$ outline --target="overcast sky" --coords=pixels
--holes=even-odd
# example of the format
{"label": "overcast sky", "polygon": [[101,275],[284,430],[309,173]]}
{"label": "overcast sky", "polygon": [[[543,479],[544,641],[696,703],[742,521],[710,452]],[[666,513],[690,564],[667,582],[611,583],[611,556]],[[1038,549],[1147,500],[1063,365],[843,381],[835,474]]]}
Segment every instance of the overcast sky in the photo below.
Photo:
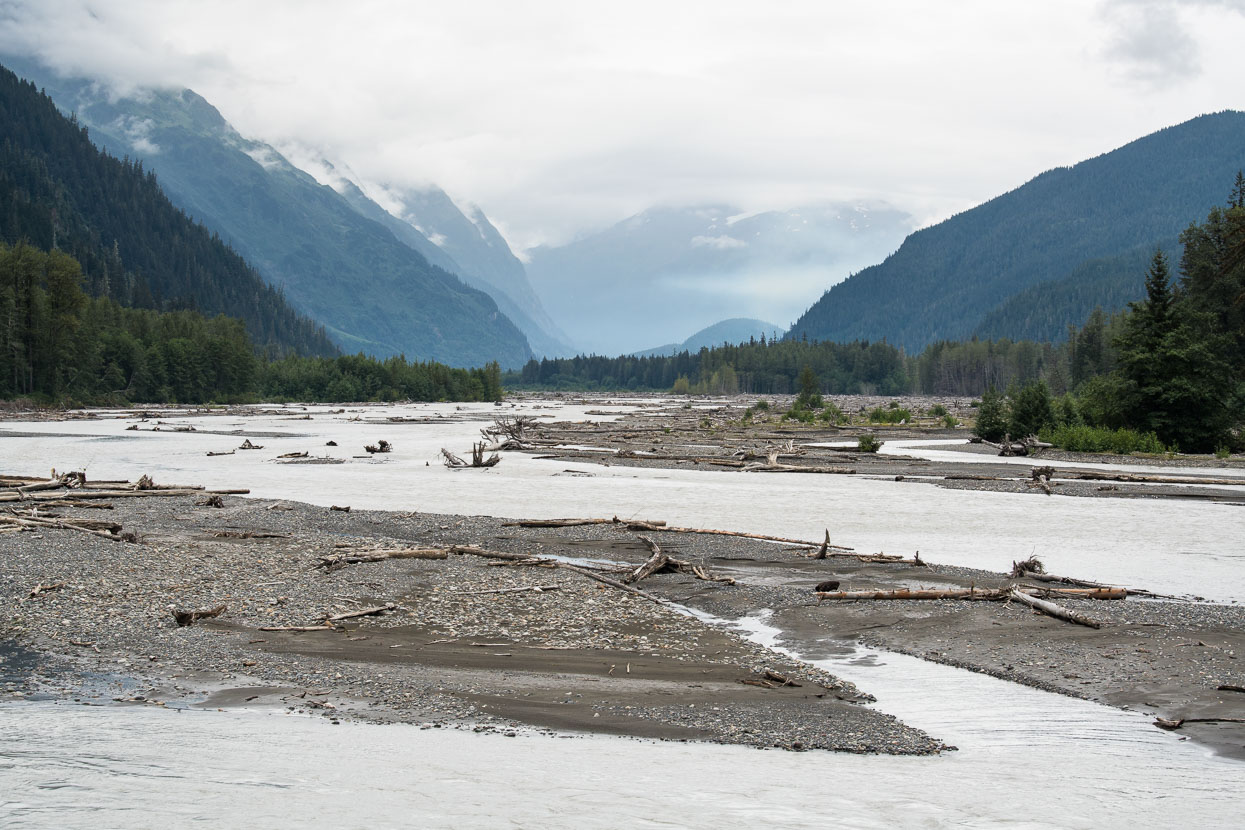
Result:
{"label": "overcast sky", "polygon": [[1204,112],[1245,108],[1245,0],[1124,0],[1044,2],[703,2],[628,0],[624,2],[314,2],[310,0],[28,0],[0,0],[0,49],[37,55],[58,68],[123,85],[187,85],[207,97],[244,134],[282,146],[298,145],[344,163],[373,182],[436,182],[461,203],[478,203],[518,248],[563,240],[660,203],[728,202],[750,210],[830,199],[886,200],[929,223],[1020,185],[1044,169],[1078,161]]}

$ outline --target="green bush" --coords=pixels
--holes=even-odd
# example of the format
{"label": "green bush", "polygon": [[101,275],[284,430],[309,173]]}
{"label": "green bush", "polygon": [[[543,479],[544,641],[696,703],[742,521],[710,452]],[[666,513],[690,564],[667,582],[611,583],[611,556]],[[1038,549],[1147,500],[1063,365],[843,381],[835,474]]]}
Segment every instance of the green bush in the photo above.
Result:
{"label": "green bush", "polygon": [[1163,445],[1154,432],[1143,433],[1125,428],[1113,429],[1080,425],[1055,427],[1043,431],[1039,437],[1059,448],[1076,452],[1109,453],[1125,455],[1136,453],[1161,454],[1174,451]]}
{"label": "green bush", "polygon": [[954,416],[948,413],[942,416],[942,421],[944,428],[953,428],[957,426],[959,422]]}
{"label": "green bush", "polygon": [[878,423],[895,424],[905,421],[910,421],[912,417],[910,411],[905,408],[899,408],[897,403],[893,402],[888,408],[876,407],[868,412],[868,419],[870,423]]}
{"label": "green bush", "polygon": [[935,417],[942,417],[947,415],[948,411],[944,405],[940,404],[934,404],[928,411],[928,415]]}
{"label": "green bush", "polygon": [[840,424],[846,422],[846,417],[839,407],[832,402],[827,402],[825,406],[817,416],[819,420],[828,423]]}
{"label": "green bush", "polygon": [[1221,445],[1215,449],[1215,456],[1220,459],[1226,459],[1230,457],[1231,453],[1230,448],[1226,445]]}
{"label": "green bush", "polygon": [[766,400],[757,400],[753,406],[754,409],[761,411],[767,411],[770,407],[770,403]]}
{"label": "green bush", "polygon": [[862,452],[875,453],[879,451],[883,443],[874,433],[864,433],[858,437],[858,451]]}

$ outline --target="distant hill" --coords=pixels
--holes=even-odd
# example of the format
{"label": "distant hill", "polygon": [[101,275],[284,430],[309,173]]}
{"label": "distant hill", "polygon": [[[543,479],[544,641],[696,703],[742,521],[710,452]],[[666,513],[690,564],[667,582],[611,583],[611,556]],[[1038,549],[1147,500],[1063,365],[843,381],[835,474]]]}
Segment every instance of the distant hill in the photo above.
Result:
{"label": "distant hill", "polygon": [[340,195],[290,163],[271,146],[240,136],[210,103],[192,91],[147,90],[117,99],[84,79],[67,80],[24,62],[21,70],[35,75],[62,110],[75,112],[79,122],[90,127],[92,139],[116,154],[143,159],[176,204],[217,233],[240,253],[299,310],[324,325],[331,337],[347,351],[362,351],[380,357],[399,354],[461,366],[477,366],[496,359],[504,366],[519,366],[532,355],[525,337],[487,294],[469,286],[401,241],[385,226],[361,215]]}
{"label": "distant hill", "polygon": [[293,311],[279,292],[268,286],[238,254],[171,204],[153,176],[132,160],[120,160],[100,152],[80,125],[60,114],[52,100],[7,69],[0,68],[0,238],[5,243],[24,241],[44,250],[60,249],[82,263],[86,291],[129,306],[164,310],[195,309],[209,316],[223,314],[243,320],[254,343],[279,353],[294,350],[307,355],[331,355],[337,351],[322,329]]}
{"label": "distant hill", "polygon": [[1163,130],[1075,166],[1047,171],[1019,188],[929,228],[912,233],[894,255],[830,288],[797,322],[787,336],[839,341],[884,339],[913,353],[932,341],[964,339],[975,332],[996,337],[1062,333],[1068,324],[1081,324],[1095,304],[1110,312],[1139,295],[1145,270],[1130,276],[1128,271],[1194,221],[1200,221],[1211,207],[1224,201],[1236,172],[1245,167],[1245,113],[1230,111],[1203,116]]}
{"label": "distant hill", "polygon": [[598,354],[626,354],[729,318],[752,317],[781,320],[786,325],[806,305],[808,296],[830,282],[872,263],[894,250],[913,226],[910,215],[883,205],[827,203],[750,214],[728,205],[652,208],[603,230],[561,246],[529,250],[528,276],[552,317],[574,342]]}
{"label": "distant hill", "polygon": [[670,356],[686,351],[692,353],[698,352],[702,348],[711,348],[725,343],[735,345],[748,342],[753,339],[774,338],[782,334],[782,327],[760,320],[745,318],[734,318],[721,321],[697,332],[681,343],[662,346],[634,353],[638,357],[653,356]]}

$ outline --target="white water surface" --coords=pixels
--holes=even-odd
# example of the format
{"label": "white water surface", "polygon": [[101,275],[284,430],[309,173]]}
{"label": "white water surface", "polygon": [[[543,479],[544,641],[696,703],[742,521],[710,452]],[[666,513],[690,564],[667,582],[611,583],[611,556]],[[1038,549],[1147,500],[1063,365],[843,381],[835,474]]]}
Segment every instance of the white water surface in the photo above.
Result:
{"label": "white water surface", "polygon": [[[7,828],[216,827],[610,828],[911,827],[1107,828],[1236,826],[1245,803],[1240,786],[1245,765],[1217,758],[1172,736],[1127,732],[1114,721],[1127,715],[1069,699],[1031,712],[1054,720],[1037,725],[1010,707],[969,708],[968,698],[956,734],[961,750],[936,757],[860,756],[819,752],[797,753],[699,744],[655,743],[599,736],[565,738],[525,735],[515,738],[399,725],[331,724],[324,719],[245,712],[229,713],[28,703],[0,705],[0,825]],[[1031,708],[1023,688],[999,703]]]}
{"label": "white water surface", "polygon": [[[586,416],[585,409],[627,411],[629,406],[528,404],[520,408],[441,404],[353,407],[338,415],[328,406],[289,410],[290,415],[204,416],[170,419],[171,424],[194,424],[199,432],[126,431],[134,421],[121,418],[56,422],[9,422],[0,427],[0,469],[21,474],[84,468],[93,479],[135,479],[145,472],[160,482],[252,489],[252,496],[366,508],[526,518],[585,516],[660,519],[672,524],[737,530],[819,540],[828,528],[834,542],[868,552],[919,553],[929,561],[1005,571],[1012,562],[1036,554],[1053,573],[1222,601],[1245,601],[1245,507],[1199,501],[1053,497],[947,489],[928,485],[835,475],[766,475],[692,468],[655,469],[543,460],[520,453],[506,453],[498,466],[488,470],[448,470],[439,461],[442,446],[463,455],[494,415],[524,413],[570,420],[604,420],[609,416]],[[251,439],[265,449],[209,458],[206,452],[234,450],[243,436],[206,434],[205,430],[264,433]],[[273,459],[293,450],[345,460],[337,465],[283,464]],[[940,453],[958,460],[981,460],[964,454],[896,441],[894,451]],[[393,453],[364,458],[363,446],[383,438],[393,443]],[[438,418],[439,423],[388,423],[388,416]],[[1212,474],[1216,471],[1164,469],[1168,473]],[[313,420],[290,420],[307,413]]]}

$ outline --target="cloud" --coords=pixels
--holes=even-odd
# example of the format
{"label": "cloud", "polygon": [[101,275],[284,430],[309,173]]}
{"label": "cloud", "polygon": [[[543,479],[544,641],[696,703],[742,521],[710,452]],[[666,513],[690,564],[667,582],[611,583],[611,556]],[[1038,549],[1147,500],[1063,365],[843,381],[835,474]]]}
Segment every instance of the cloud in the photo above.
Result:
{"label": "cloud", "polygon": [[692,247],[709,247],[722,250],[729,249],[734,249],[747,247],[747,242],[727,235],[715,236],[707,236],[699,235],[691,238],[690,242]]}
{"label": "cloud", "polygon": [[129,142],[132,148],[144,155],[154,155],[159,153],[161,149],[149,136],[154,123],[149,119],[126,116],[120,116],[113,122],[112,127],[123,134]]}
{"label": "cloud", "polygon": [[1100,6],[1100,14],[1112,31],[1103,51],[1105,57],[1121,66],[1126,77],[1141,84],[1159,88],[1175,86],[1203,75],[1201,45],[1191,29],[1189,17],[1192,13],[1225,10],[1245,14],[1245,3],[1240,0],[1107,0]]}
{"label": "cloud", "polygon": [[377,192],[437,183],[459,204],[479,203],[517,249],[566,241],[659,204],[731,204],[748,213],[826,200],[880,200],[933,221],[997,195],[1054,166],[1071,164],[1202,112],[1244,107],[1238,77],[1245,22],[1238,2],[1155,0],[1054,0],[1025,4],[978,0],[939,5],[920,0],[854,4],[799,0],[767,5],[743,0],[632,0],[624,4],[496,0],[408,4],[382,0],[215,0],[0,0],[0,53],[37,57],[65,74],[87,75],[125,93],[141,85],[188,86],[208,99],[245,136],[268,143],[299,164],[287,147],[302,144]]}

